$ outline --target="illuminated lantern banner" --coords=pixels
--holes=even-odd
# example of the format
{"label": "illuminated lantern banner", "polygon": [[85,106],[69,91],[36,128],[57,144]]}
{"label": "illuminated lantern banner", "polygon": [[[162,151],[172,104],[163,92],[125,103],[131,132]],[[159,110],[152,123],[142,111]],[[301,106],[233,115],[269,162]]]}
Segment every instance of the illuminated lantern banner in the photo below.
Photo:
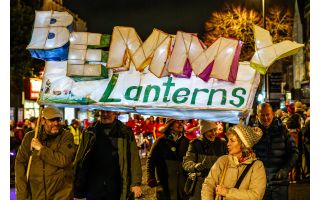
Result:
{"label": "illuminated lantern banner", "polygon": [[[33,57],[46,61],[45,71],[38,103],[43,104],[53,104],[65,106],[104,109],[127,112],[136,112],[141,114],[156,115],[181,119],[188,119],[192,118],[238,123],[240,115],[251,109],[259,82],[260,73],[265,73],[270,65],[276,60],[296,53],[303,45],[289,41],[273,44],[268,31],[256,26],[255,31],[256,52],[250,62],[239,62],[242,42],[238,40],[221,37],[208,47],[193,33],[187,33],[179,31],[174,35],[155,29],[143,43],[134,28],[118,26],[114,27],[112,35],[83,32],[72,32],[71,27],[73,19],[69,13],[53,11],[36,11],[36,17],[31,41],[27,48]],[[109,51],[104,50],[109,46]]]}
{"label": "illuminated lantern banner", "polygon": [[61,104],[78,107],[95,108],[100,108],[126,112],[134,112],[151,115],[158,115],[183,119],[195,118],[216,121],[224,121],[234,123],[238,123],[238,117],[243,111],[251,108],[259,82],[260,75],[253,69],[250,66],[248,62],[240,63],[236,82],[232,83],[211,78],[206,82],[192,74],[189,79],[179,78],[173,76],[160,78],[147,71],[142,73],[138,71],[132,66],[129,71],[125,71],[114,75],[110,69],[110,78],[106,79],[90,81],[83,81],[77,82],[66,76],[67,62],[47,61],[43,81],[39,103],[42,104]]}

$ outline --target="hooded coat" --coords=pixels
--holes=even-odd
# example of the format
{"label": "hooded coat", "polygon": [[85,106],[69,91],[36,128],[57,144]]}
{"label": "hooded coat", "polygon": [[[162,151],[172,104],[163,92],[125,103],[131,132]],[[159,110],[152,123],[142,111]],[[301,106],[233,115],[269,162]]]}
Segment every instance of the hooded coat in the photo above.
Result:
{"label": "hooded coat", "polygon": [[[202,188],[201,195],[201,200],[213,200],[215,197],[215,191],[216,187],[220,182],[224,168],[227,166],[226,173],[222,185],[228,188],[226,196],[225,195],[224,200],[259,200],[263,198],[266,187],[266,176],[264,167],[263,162],[254,158],[250,158],[246,160],[241,163],[238,162],[237,158],[230,155],[224,155],[219,158],[215,163],[211,169],[207,177],[204,181]],[[234,188],[237,181],[248,164],[253,163],[251,162],[255,161],[251,167],[242,181],[238,189]]]}
{"label": "hooded coat", "polygon": [[[35,150],[31,152],[30,147],[31,141],[35,133],[34,131],[28,132],[24,138],[18,151],[15,163],[16,193],[17,200],[24,200],[28,199],[37,200],[44,200],[48,199],[59,200],[71,200],[73,197],[72,193],[73,183],[72,162],[74,158],[76,150],[73,141],[73,135],[68,130],[60,129],[59,133],[54,135],[48,135],[42,129],[39,134],[39,140],[43,146],[40,151]],[[29,179],[29,184],[27,183],[26,176],[28,161],[31,154],[32,156],[32,160]]]}

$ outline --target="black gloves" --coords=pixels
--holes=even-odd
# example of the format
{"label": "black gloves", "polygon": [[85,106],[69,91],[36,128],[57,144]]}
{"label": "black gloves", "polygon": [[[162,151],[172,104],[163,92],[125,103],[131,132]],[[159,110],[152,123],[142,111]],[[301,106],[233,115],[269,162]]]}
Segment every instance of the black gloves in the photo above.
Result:
{"label": "black gloves", "polygon": [[195,168],[195,171],[200,172],[206,169],[206,166],[202,163],[197,163],[194,168]]}
{"label": "black gloves", "polygon": [[288,178],[288,169],[284,168],[280,169],[276,174],[276,178],[277,180],[286,179]]}
{"label": "black gloves", "polygon": [[209,159],[206,155],[205,157],[201,163],[197,163],[194,168],[195,168],[195,171],[200,172],[206,169],[210,170],[212,166],[215,163],[210,160],[212,159]]}

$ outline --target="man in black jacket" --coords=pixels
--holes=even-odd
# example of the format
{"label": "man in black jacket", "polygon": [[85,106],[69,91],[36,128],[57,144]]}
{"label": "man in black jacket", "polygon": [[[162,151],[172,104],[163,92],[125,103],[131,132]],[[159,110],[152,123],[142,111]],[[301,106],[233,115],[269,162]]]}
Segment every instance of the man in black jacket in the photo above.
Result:
{"label": "man in black jacket", "polygon": [[259,104],[257,111],[258,123],[259,128],[261,128],[263,132],[263,135],[259,142],[253,147],[258,158],[262,160],[266,170],[267,178],[267,186],[265,194],[263,199],[270,200],[278,200],[276,199],[286,200],[288,197],[288,171],[294,166],[297,161],[298,155],[298,151],[295,145],[293,138],[289,134],[287,130],[283,125],[279,119],[274,118],[274,114],[271,105],[267,103]]}
{"label": "man in black jacket", "polygon": [[[74,187],[74,195],[76,199],[99,200],[108,199],[121,200],[125,200],[134,194],[134,197],[140,197],[142,193],[141,186],[142,173],[140,160],[136,143],[131,129],[118,120],[116,112],[101,110],[101,119],[90,126],[84,131],[74,163],[75,176]],[[130,196],[130,191],[132,192]]]}

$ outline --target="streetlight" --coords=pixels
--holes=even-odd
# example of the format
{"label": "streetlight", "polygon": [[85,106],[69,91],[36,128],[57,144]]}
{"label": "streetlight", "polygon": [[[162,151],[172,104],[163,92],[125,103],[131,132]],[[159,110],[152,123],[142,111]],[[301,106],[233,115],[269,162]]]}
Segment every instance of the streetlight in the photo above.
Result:
{"label": "streetlight", "polygon": [[265,15],[265,0],[262,0],[262,13],[263,21],[264,29],[266,29]]}
{"label": "streetlight", "polygon": [[[265,94],[264,97],[265,97],[265,101],[269,99],[269,89],[268,85],[269,85],[268,81],[269,83],[268,78],[268,74],[267,72],[264,76],[263,74],[263,90]],[[263,25],[264,29],[266,29],[266,25],[265,12],[265,0],[262,0],[262,11]]]}

